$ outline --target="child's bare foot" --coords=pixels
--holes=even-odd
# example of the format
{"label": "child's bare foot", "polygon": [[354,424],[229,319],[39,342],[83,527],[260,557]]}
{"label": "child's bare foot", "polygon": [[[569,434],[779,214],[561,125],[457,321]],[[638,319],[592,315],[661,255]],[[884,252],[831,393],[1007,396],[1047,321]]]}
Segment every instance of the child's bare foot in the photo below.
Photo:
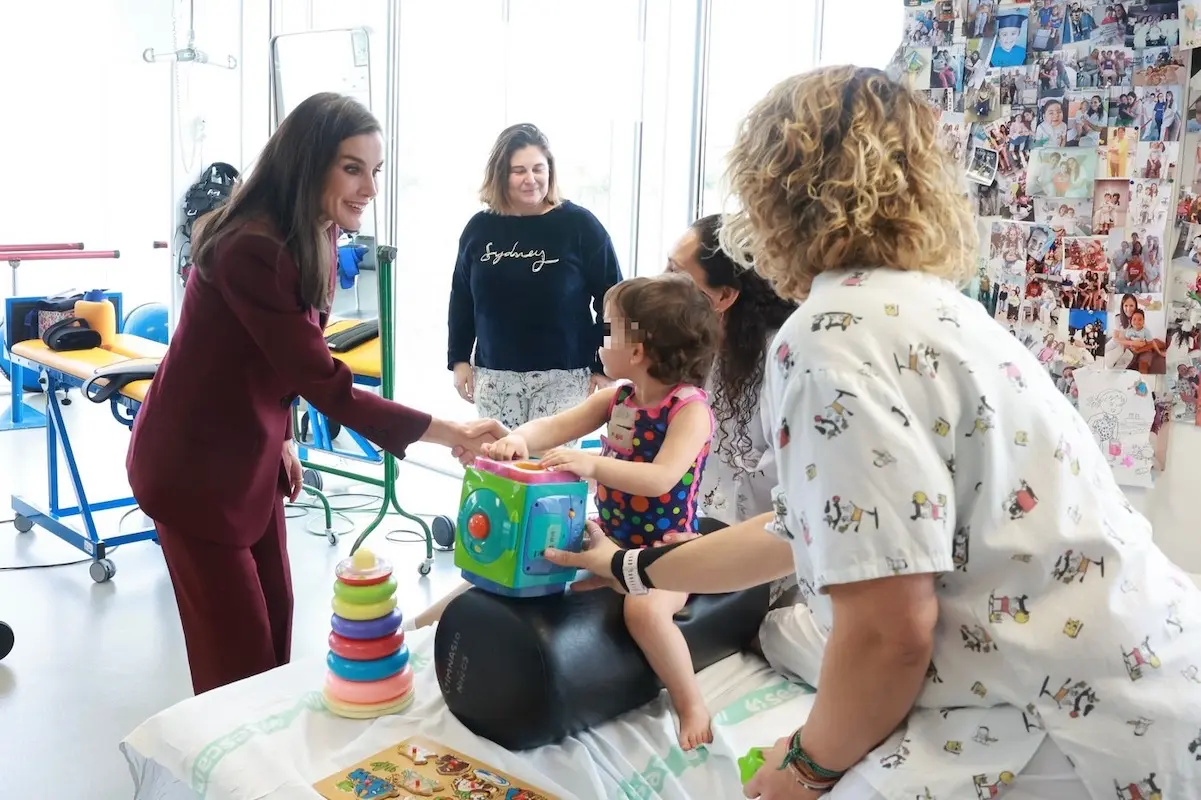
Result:
{"label": "child's bare foot", "polygon": [[703,744],[711,744],[713,740],[711,725],[711,716],[703,701],[692,705],[677,708],[679,719],[679,728],[678,741],[682,750],[689,751]]}

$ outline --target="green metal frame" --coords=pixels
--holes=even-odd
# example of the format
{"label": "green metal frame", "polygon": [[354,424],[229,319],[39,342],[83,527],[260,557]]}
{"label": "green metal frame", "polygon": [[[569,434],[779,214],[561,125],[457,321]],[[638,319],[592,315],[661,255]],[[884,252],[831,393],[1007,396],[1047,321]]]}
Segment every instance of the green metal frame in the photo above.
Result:
{"label": "green metal frame", "polygon": [[[392,508],[399,514],[420,526],[426,544],[426,563],[432,562],[434,552],[432,530],[423,519],[407,511],[400,505],[395,488],[398,472],[396,457],[385,450],[383,454],[383,477],[379,478],[305,460],[301,461],[302,467],[379,487],[384,491],[381,504],[374,518],[357,538],[349,553],[353,555],[367,538],[380,524]],[[394,361],[393,273],[396,249],[389,246],[377,246],[377,281],[380,341],[381,345],[381,394],[385,399],[394,400],[395,386]],[[299,430],[296,405],[293,405],[293,430]]]}

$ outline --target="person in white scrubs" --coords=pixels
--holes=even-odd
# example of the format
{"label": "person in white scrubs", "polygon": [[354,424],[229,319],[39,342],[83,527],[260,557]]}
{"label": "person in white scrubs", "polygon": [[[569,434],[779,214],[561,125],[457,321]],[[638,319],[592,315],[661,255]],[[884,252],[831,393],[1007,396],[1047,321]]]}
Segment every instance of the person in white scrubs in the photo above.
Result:
{"label": "person in white scrubs", "polygon": [[840,800],[1006,798],[1169,800],[1201,797],[1201,592],[1153,543],[1151,525],[1125,498],[1094,435],[1033,354],[961,291],[976,268],[977,233],[958,167],[937,150],[934,112],[920,95],[872,68],[827,67],[783,81],[752,109],[729,156],[728,180],[738,209],[723,222],[724,249],[768,277],[782,296],[803,302],[772,343],[765,392],[779,477],[774,512],[678,545],[623,551],[592,528],[587,551],[577,554],[547,551],[547,559],[594,573],[580,587],[606,585],[624,591],[730,592],[766,583],[794,570],[813,620],[809,638],[781,655],[780,667],[817,688],[809,719],[766,751],[766,764],[746,787],[746,796],[775,800]]}

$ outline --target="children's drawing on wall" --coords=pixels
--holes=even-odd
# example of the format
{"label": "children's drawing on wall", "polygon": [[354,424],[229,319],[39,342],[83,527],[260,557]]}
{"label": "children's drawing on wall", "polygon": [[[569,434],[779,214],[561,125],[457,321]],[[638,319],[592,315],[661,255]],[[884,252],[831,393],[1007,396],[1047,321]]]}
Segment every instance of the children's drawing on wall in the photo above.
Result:
{"label": "children's drawing on wall", "polygon": [[1128,292],[1115,297],[1108,326],[1110,340],[1106,349],[1105,364],[1109,369],[1135,371],[1145,375],[1165,375],[1167,363],[1167,322],[1162,295],[1133,294]]}
{"label": "children's drawing on wall", "polygon": [[1162,245],[1162,233],[1152,228],[1129,226],[1121,232],[1114,231],[1109,238],[1108,250],[1114,273],[1115,291],[1124,293],[1159,294],[1163,292],[1163,279],[1165,260]]}
{"label": "children's drawing on wall", "polygon": [[1150,486],[1153,482],[1152,472],[1155,460],[1155,444],[1152,440],[1152,430],[1156,421],[1156,403],[1148,380],[1128,372],[1083,369],[1075,371],[1075,379],[1079,392],[1078,407],[1114,472],[1115,477],[1121,485]]}
{"label": "children's drawing on wall", "polygon": [[1092,235],[1105,235],[1116,229],[1121,229],[1125,227],[1129,210],[1130,184],[1128,180],[1096,180],[1093,201]]}

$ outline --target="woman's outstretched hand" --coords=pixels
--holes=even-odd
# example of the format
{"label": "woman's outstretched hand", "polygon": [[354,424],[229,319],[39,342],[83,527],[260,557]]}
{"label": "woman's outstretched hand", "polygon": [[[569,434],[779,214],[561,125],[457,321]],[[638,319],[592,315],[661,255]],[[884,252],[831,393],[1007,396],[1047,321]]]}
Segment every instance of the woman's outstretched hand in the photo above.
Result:
{"label": "woman's outstretched hand", "polygon": [[764,763],[752,779],[744,788],[744,797],[762,800],[817,800],[821,795],[798,784],[790,768],[779,769],[789,751],[791,744],[791,736],[780,738],[772,748],[764,752]]}
{"label": "woman's outstretched hand", "polygon": [[585,545],[581,553],[573,553],[549,548],[545,550],[544,557],[550,562],[559,566],[576,568],[590,572],[591,576],[571,585],[573,590],[588,590],[606,587],[625,594],[625,587],[612,575],[611,566],[613,554],[620,549],[604,533],[597,523],[590,520],[586,523],[585,536]]}
{"label": "woman's outstretched hand", "polygon": [[431,433],[427,434],[428,440],[450,447],[453,455],[464,465],[470,465],[475,459],[483,454],[484,445],[494,442],[508,435],[508,431],[499,421],[492,419],[480,419],[468,422],[443,422],[438,425],[440,429],[435,432],[431,424]]}

